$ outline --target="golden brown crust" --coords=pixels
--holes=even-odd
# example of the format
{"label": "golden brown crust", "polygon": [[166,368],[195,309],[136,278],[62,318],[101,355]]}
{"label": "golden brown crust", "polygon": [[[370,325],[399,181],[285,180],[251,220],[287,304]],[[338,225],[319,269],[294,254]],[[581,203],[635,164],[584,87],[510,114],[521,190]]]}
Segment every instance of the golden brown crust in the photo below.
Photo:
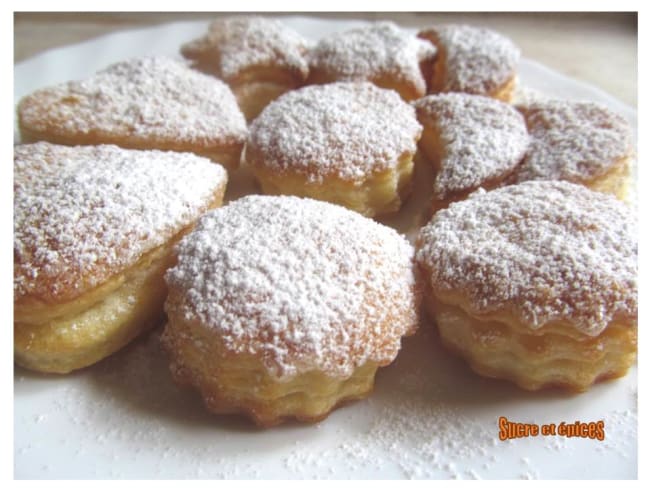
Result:
{"label": "golden brown crust", "polygon": [[433,68],[433,72],[428,93],[460,92],[491,97],[506,102],[511,101],[516,83],[516,67],[520,54],[518,49],[510,40],[491,30],[464,25],[444,25],[420,31],[418,36],[429,41],[437,47],[437,54]]}
{"label": "golden brown crust", "polygon": [[240,108],[249,123],[256,118],[268,104],[290,90],[297,88],[297,86],[291,83],[290,84],[274,81],[251,81],[242,83],[235,85],[231,85]]}
{"label": "golden brown crust", "polygon": [[635,155],[631,127],[623,117],[611,111],[605,106],[590,102],[558,100],[544,100],[516,106],[525,118],[531,139],[526,156],[521,164],[508,180],[507,184],[533,180],[562,180],[583,185],[593,190],[612,194],[621,199],[625,199],[629,182],[630,164]]}
{"label": "golden brown crust", "polygon": [[[378,74],[378,75],[366,77],[368,81],[381,88],[394,90],[400,95],[403,100],[408,101],[416,100],[425,94],[422,88],[412,80],[406,79],[401,79],[394,75]],[[341,81],[341,77],[335,73],[330,73],[326,70],[316,66],[311,68],[309,78],[307,84],[326,84]]]}
{"label": "golden brown crust", "polygon": [[419,121],[424,128],[419,145],[434,168],[435,176],[432,208],[434,212],[447,207],[452,202],[461,200],[480,187],[486,190],[496,188],[513,172],[526,154],[529,138],[523,116],[511,106],[488,97],[457,93],[447,93],[424,97],[413,103]]}
{"label": "golden brown crust", "polygon": [[[254,65],[243,70],[236,75],[226,80],[236,98],[240,109],[248,123],[255,119],[268,104],[286,92],[296,89],[304,85],[304,76],[292,69],[288,70],[284,67],[268,64],[270,65]],[[210,64],[215,58],[206,55],[205,59],[197,56],[194,67],[212,76],[220,77],[219,71]]]}
{"label": "golden brown crust", "polygon": [[154,149],[192,152],[209,157],[233,169],[237,167],[247,133],[246,123],[228,86],[220,81],[191,69],[181,62],[162,57],[132,59],[114,64],[82,81],[74,81],[38,90],[21,99],[18,105],[18,122],[23,142],[43,140],[66,145],[84,145],[113,144],[130,149]]}
{"label": "golden brown crust", "polygon": [[427,306],[445,344],[462,355],[479,374],[511,380],[523,388],[532,390],[559,385],[580,392],[602,378],[622,376],[635,361],[637,346],[637,306],[635,220],[629,209],[612,197],[596,193],[571,183],[542,181],[521,183],[487,192],[479,191],[466,200],[436,214],[418,237],[416,259],[424,276]]}
{"label": "golden brown crust", "polygon": [[196,68],[226,81],[236,95],[239,106],[249,122],[255,118],[267,104],[282,94],[305,84],[308,73],[306,57],[308,42],[297,34],[275,20],[254,16],[238,16],[215,20],[210,26],[207,34],[182,46],[181,51],[183,56],[193,61]]}
{"label": "golden brown crust", "polygon": [[[404,199],[409,194],[413,164],[412,160],[421,131],[413,108],[392,91],[381,89],[368,82],[340,82],[327,85],[308,86],[284,95],[269,105],[251,125],[245,157],[266,194],[290,194],[323,200],[342,205],[368,216],[391,213],[399,209]],[[385,124],[389,118],[392,124]]]}
{"label": "golden brown crust", "polygon": [[293,195],[311,198],[338,204],[368,217],[386,216],[399,211],[402,205],[410,196],[412,189],[412,178],[414,167],[413,154],[407,153],[400,157],[397,167],[377,172],[367,176],[362,184],[355,183],[339,179],[334,176],[326,178],[322,183],[315,183],[301,174],[288,171],[282,172],[267,168],[260,162],[264,161],[254,149],[246,153],[248,164],[252,167],[254,175],[265,195]]}
{"label": "golden brown crust", "polygon": [[15,146],[14,173],[14,342],[15,359],[18,364],[37,371],[63,373],[90,365],[116,351],[139,334],[158,323],[163,315],[163,304],[167,291],[162,275],[173,262],[172,246],[187,232],[202,213],[221,204],[228,176],[223,168],[193,154],[153,151],[134,151],[111,146],[86,146],[70,147],[41,143]]}
{"label": "golden brown crust", "polygon": [[221,204],[228,176],[222,168],[192,154],[126,150],[111,146],[91,146],[69,147],[37,142],[37,144],[16,146],[14,165],[14,302],[18,313],[39,313],[38,309],[49,310],[56,315],[72,312],[75,300],[89,293],[94,297],[109,293],[121,285],[119,276],[148,252],[182,231],[208,209]]}
{"label": "golden brown crust", "polygon": [[576,392],[586,391],[593,383],[624,376],[636,359],[637,343],[637,329],[631,321],[614,321],[597,337],[577,335],[571,323],[556,322],[538,331],[532,331],[512,317],[502,313],[501,318],[480,316],[469,313],[461,306],[444,302],[431,295],[425,300],[430,315],[435,320],[443,344],[448,348],[465,359],[476,373],[487,377],[508,380],[527,390],[536,390],[554,387],[560,387]]}
{"label": "golden brown crust", "polygon": [[612,166],[611,170],[599,177],[597,177],[590,181],[583,184],[594,191],[613,194],[620,200],[627,201],[629,194],[629,189],[631,182],[631,175],[632,157],[623,158]]}
{"label": "golden brown crust", "polygon": [[366,27],[354,29],[323,38],[310,52],[309,61],[310,70],[308,84],[324,84],[339,81],[368,81],[380,87],[397,91],[404,100],[408,101],[417,99],[426,93],[426,80],[422,73],[429,73],[435,53],[435,48],[401,29],[391,22],[377,22]]}
{"label": "golden brown crust", "polygon": [[167,292],[163,277],[165,270],[174,263],[172,249],[180,234],[166,244],[148,253],[136,264],[112,279],[120,285],[109,291],[105,289],[91,291],[79,297],[65,308],[54,306],[50,308],[42,307],[37,314],[27,306],[17,307],[14,317],[14,355],[16,363],[29,369],[42,372],[62,374],[91,365],[118,350],[140,334],[161,323],[163,316],[163,305]]}
{"label": "golden brown crust", "polygon": [[629,208],[611,196],[591,191],[579,185],[558,181],[534,181],[504,187],[487,192],[479,190],[464,201],[456,203],[435,215],[431,222],[419,231],[417,257],[437,295],[462,293],[468,310],[475,314],[507,313],[516,316],[532,330],[546,328],[556,320],[573,323],[577,334],[596,336],[613,320],[637,320],[637,263],[636,220]]}
{"label": "golden brown crust", "polygon": [[308,72],[308,68],[305,56],[309,42],[276,20],[255,16],[232,16],[213,21],[205,35],[181,46],[181,55],[194,61],[199,69],[212,73],[233,86],[253,81],[267,81],[297,86],[305,82]]}
{"label": "golden brown crust", "polygon": [[[91,365],[120,349],[140,334],[161,323],[164,317],[163,306],[167,291],[163,276],[165,272],[175,261],[174,246],[182,236],[192,229],[189,225],[162,246],[150,251],[135,264],[127,269],[119,271],[104,283],[65,302],[48,303],[29,295],[14,303],[14,354],[16,363],[29,369],[42,372],[62,374]],[[223,189],[215,197],[208,208],[215,208],[221,205]]]}
{"label": "golden brown crust", "polygon": [[[43,100],[38,100],[38,95],[34,94],[35,98],[24,98],[19,105],[19,127],[22,143],[32,143],[43,141],[67,146],[113,144],[127,149],[144,150],[154,149],[181,152],[190,152],[207,158],[222,165],[231,171],[239,167],[240,161],[244,146],[244,141],[237,137],[228,137],[217,143],[203,142],[188,143],[177,140],[152,137],[143,138],[129,133],[115,133],[111,131],[95,131],[87,133],[70,135],[62,127],[63,120],[58,120],[44,115],[48,109]],[[44,116],[37,127],[24,121],[20,114],[31,104],[29,110]]]}
{"label": "golden brown crust", "polygon": [[165,307],[169,319],[163,337],[176,381],[199,388],[209,409],[218,413],[244,412],[261,425],[272,425],[291,417],[313,421],[321,418],[341,402],[362,397],[370,393],[377,368],[391,363],[399,350],[401,338],[414,332],[419,298],[410,244],[393,230],[336,205],[293,197],[247,196],[203,217],[191,235],[178,245],[178,263],[165,275],[170,290]]}
{"label": "golden brown crust", "polygon": [[172,305],[168,323],[163,334],[163,344],[171,359],[171,370],[174,381],[179,385],[191,386],[199,390],[207,409],[216,414],[238,414],[248,416],[260,427],[268,428],[292,419],[304,422],[317,422],[327,417],[332,410],[346,403],[367,397],[372,391],[375,373],[380,365],[371,362],[358,367],[349,378],[330,377],[316,370],[300,374],[287,381],[280,381],[270,376],[263,366],[260,355],[235,354],[226,350],[206,331],[205,327],[195,321],[185,321],[180,314],[176,314]]}
{"label": "golden brown crust", "polygon": [[[14,353],[16,363],[29,369],[42,372],[62,374],[91,365],[120,349],[140,334],[161,323],[164,317],[163,304],[168,292],[162,275],[175,261],[174,246],[193,226],[188,226],[166,243],[143,256],[136,264],[114,275],[105,283],[78,296],[73,300],[62,303],[46,303],[29,296],[14,303]],[[217,208],[221,203],[221,196],[217,195],[209,208]]]}

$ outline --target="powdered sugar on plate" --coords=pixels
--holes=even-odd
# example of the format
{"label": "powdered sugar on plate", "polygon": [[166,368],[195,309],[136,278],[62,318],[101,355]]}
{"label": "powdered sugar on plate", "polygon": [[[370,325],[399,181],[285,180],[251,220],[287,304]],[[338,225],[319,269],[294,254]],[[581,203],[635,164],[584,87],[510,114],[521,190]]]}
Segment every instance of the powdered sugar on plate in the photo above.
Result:
{"label": "powdered sugar on plate", "polygon": [[[289,478],[360,479],[378,478],[453,479],[548,478],[548,467],[569,456],[577,460],[588,453],[589,463],[574,462],[566,477],[634,477],[634,473],[617,470],[619,463],[635,463],[637,409],[627,405],[636,376],[594,387],[598,403],[584,397],[549,391],[541,393],[524,392],[511,385],[478,377],[442,349],[429,323],[414,337],[405,339],[403,351],[391,367],[379,371],[374,394],[369,399],[338,409],[326,420],[314,425],[289,424],[263,433],[242,418],[213,416],[204,409],[199,395],[176,388],[170,378],[167,359],[161,350],[158,330],[80,374],[70,375],[64,383],[17,370],[16,395],[30,395],[31,400],[16,415],[16,429],[49,433],[32,439],[17,436],[15,448],[17,458],[43,459],[29,466],[32,477],[59,477],[64,457],[76,467],[67,477],[80,478],[114,478],[285,479]],[[520,422],[605,421],[605,441],[555,436],[498,441],[498,415]],[[89,441],[79,443],[69,432],[83,430]],[[604,414],[601,404],[613,403],[621,405]]]}

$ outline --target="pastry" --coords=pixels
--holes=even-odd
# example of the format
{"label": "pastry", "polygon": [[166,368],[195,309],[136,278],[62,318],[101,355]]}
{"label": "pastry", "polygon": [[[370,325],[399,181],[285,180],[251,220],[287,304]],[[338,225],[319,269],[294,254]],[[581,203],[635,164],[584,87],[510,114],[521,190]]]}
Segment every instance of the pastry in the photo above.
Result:
{"label": "pastry", "polygon": [[170,150],[195,153],[209,158],[231,169],[238,167],[247,132],[246,123],[228,86],[212,77],[193,70],[182,62],[162,57],[149,57],[128,60],[114,64],[83,81],[73,81],[36,91],[22,99],[18,106],[18,117],[22,142],[48,141],[57,144],[80,145],[114,144],[125,148]]}
{"label": "pastry", "polygon": [[184,57],[194,61],[196,67],[222,79],[231,87],[244,114],[249,121],[255,118],[268,103],[283,93],[303,85],[307,79],[308,69],[306,53],[310,43],[294,31],[275,20],[256,16],[225,17],[214,21],[210,24],[207,34],[182,46],[181,51]]}
{"label": "pastry", "polygon": [[595,381],[623,376],[635,360],[637,348],[637,251],[635,217],[627,206],[612,196],[592,191],[582,186],[560,181],[531,181],[490,191],[479,190],[466,199],[438,212],[418,236],[416,257],[426,289],[425,300],[444,344],[464,357],[475,371],[484,376],[508,379],[528,391],[556,385],[575,391],[587,390]]}
{"label": "pastry", "polygon": [[524,156],[528,143],[528,136],[525,122],[520,113],[510,105],[488,97],[458,93],[447,93],[436,95],[430,95],[413,102],[419,122],[423,125],[423,132],[419,145],[433,166],[435,173],[433,197],[433,208],[434,212],[449,205],[453,201],[461,200],[478,188],[491,189],[497,187],[513,172]]}
{"label": "pastry", "polygon": [[368,216],[373,216],[397,211],[410,192],[413,167],[413,157],[421,131],[414,109],[393,91],[379,88],[367,82],[340,82],[331,84],[308,86],[285,94],[267,106],[251,126],[246,151],[246,159],[265,194],[289,194],[304,196],[339,204]]}
{"label": "pastry", "polygon": [[438,50],[430,83],[429,93],[458,92],[489,96],[507,102],[511,100],[516,83],[516,70],[520,55],[520,51],[511,40],[492,30],[460,24],[447,24],[420,31],[418,36],[432,42]]}
{"label": "pastry", "polygon": [[320,84],[338,81],[369,81],[380,87],[397,91],[404,100],[411,101],[426,94],[426,83],[425,74],[430,73],[432,63],[436,53],[434,46],[401,29],[392,22],[384,21],[367,26],[337,33],[321,39],[309,54],[309,64],[310,72],[308,82]]}
{"label": "pastry", "polygon": [[630,178],[630,168],[634,154],[631,128],[624,118],[614,113],[605,106],[591,102],[559,100],[546,100],[518,106],[526,121],[531,140],[525,159],[508,180],[508,184],[532,180],[564,180],[583,185],[593,190],[614,194],[620,199],[626,199]]}
{"label": "pastry", "polygon": [[216,413],[243,413],[259,424],[268,427],[289,418],[312,422],[324,418],[336,405],[367,396],[372,390],[376,369],[392,362],[399,350],[401,337],[415,331],[417,316],[417,295],[413,272],[411,244],[393,230],[337,205],[289,196],[247,196],[203,216],[192,233],[182,239],[178,247],[178,263],[165,274],[170,292],[165,306],[169,321],[163,333],[163,343],[170,356],[172,376],[177,383],[190,385],[199,390],[208,409]]}
{"label": "pastry", "polygon": [[93,364],[119,349],[139,334],[161,321],[166,290],[163,274],[173,261],[172,247],[203,212],[221,204],[228,176],[222,167],[196,155],[186,153],[128,150],[109,145],[70,147],[41,142],[16,146],[14,150],[14,351],[16,363],[32,370],[55,373],[64,373]]}

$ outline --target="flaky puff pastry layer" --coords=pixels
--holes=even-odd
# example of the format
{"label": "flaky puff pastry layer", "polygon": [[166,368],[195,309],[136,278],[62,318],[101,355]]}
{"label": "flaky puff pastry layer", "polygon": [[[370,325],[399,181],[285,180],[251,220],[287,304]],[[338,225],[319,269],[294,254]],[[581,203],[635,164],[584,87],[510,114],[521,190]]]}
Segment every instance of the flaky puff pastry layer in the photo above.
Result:
{"label": "flaky puff pastry layer", "polygon": [[[268,104],[286,92],[296,89],[302,86],[305,80],[293,71],[279,66],[266,66],[250,66],[238,73],[236,77],[226,80],[236,99],[237,103],[247,122],[254,120]],[[200,59],[195,67],[205,73],[220,78],[219,72],[211,68],[208,63],[202,64]]]}
{"label": "flaky puff pastry layer", "polygon": [[592,191],[583,186],[561,181],[530,181],[485,192],[477,191],[465,201],[455,203],[437,213],[421,231],[418,238],[416,258],[426,280],[428,305],[445,343],[462,354],[479,374],[508,379],[527,389],[533,390],[555,385],[578,391],[584,390],[599,379],[624,375],[636,357],[638,318],[636,217],[627,206],[612,196]]}
{"label": "flaky puff pastry layer", "polygon": [[369,82],[338,82],[329,84],[308,86],[283,95],[266,107],[250,126],[250,134],[244,156],[265,193],[302,196],[339,204],[369,217],[397,211],[408,194],[413,170],[413,159],[422,128],[416,118],[414,108],[405,102],[394,91],[379,88]]}
{"label": "flaky puff pastry layer", "polygon": [[206,34],[181,46],[181,54],[188,59],[192,60],[196,68],[224,80],[231,88],[235,94],[239,105],[247,120],[252,121],[267,104],[285,92],[303,86],[308,74],[308,67],[306,58],[309,42],[297,33],[276,20],[255,16],[236,16],[217,19],[211,23]]}
{"label": "flaky puff pastry layer", "polygon": [[[589,178],[583,178],[575,183],[579,184],[594,191],[613,195],[620,200],[629,203],[631,196],[634,192],[631,191],[632,183],[632,166],[635,160],[634,156],[627,156],[618,159],[612,164],[611,168],[602,174]],[[504,182],[505,185],[514,184],[518,184],[516,169]]]}
{"label": "flaky puff pastry layer", "polygon": [[298,87],[293,83],[284,83],[280,81],[251,81],[249,82],[243,82],[236,84],[231,84],[231,88],[237,100],[239,106],[247,121],[251,121],[259,115],[265,106],[286,92]]}
{"label": "flaky puff pastry layer", "polygon": [[114,64],[81,81],[73,81],[40,89],[22,98],[17,106],[18,122],[23,143],[43,141],[70,146],[112,144],[125,148],[143,150],[152,149],[181,152],[191,152],[222,164],[230,171],[238,167],[247,132],[245,120],[229,87],[221,81],[192,69],[182,62],[159,56],[132,59]]}
{"label": "flaky puff pastry layer", "polygon": [[[154,148],[166,151],[191,152],[199,156],[205,157],[224,166],[227,170],[235,170],[239,166],[244,143],[235,139],[225,142],[219,147],[206,144],[188,144],[169,139],[152,137],[145,141],[140,137],[129,134],[122,134],[98,131],[82,135],[68,135],[59,129],[60,120],[50,122],[45,119],[38,129],[30,126],[20,119],[20,125],[21,143],[34,143],[40,141],[47,141],[57,144],[69,146],[84,145],[94,146],[105,144],[112,144],[124,148],[142,150],[148,150]],[[18,108],[27,109],[29,105],[33,105],[34,99],[26,99]],[[34,109],[41,111],[47,110],[45,104]],[[35,102],[41,104],[43,100]]]}
{"label": "flaky puff pastry layer", "polygon": [[168,244],[151,251],[135,265],[114,277],[98,289],[86,293],[73,302],[49,306],[34,307],[16,305],[15,310],[14,335],[14,353],[16,363],[29,369],[51,373],[66,373],[93,364],[118,350],[140,334],[160,323],[163,317],[163,305],[167,292],[163,277],[167,268],[173,264],[172,248],[177,238]]}
{"label": "flaky puff pastry layer", "polygon": [[[64,374],[93,364],[122,348],[137,336],[161,323],[164,316],[163,306],[167,293],[164,277],[165,271],[175,263],[173,248],[180,238],[192,229],[193,224],[184,228],[164,244],[148,252],[133,265],[116,273],[96,287],[84,291],[70,299],[57,300],[47,296],[25,296],[14,302],[14,358],[16,363],[26,368],[40,372]],[[225,181],[218,189],[205,211],[221,205],[225,188]]]}
{"label": "flaky puff pastry layer", "polygon": [[494,31],[465,25],[449,24],[419,31],[418,36],[429,41],[437,47],[437,53],[429,86],[428,93],[461,92],[487,96],[505,102],[511,101],[517,81],[516,68],[520,55],[519,49],[507,38]]}
{"label": "flaky puff pastry layer", "polygon": [[310,181],[308,176],[297,172],[279,172],[256,163],[258,157],[252,152],[246,156],[255,176],[265,194],[272,195],[293,195],[311,198],[338,204],[369,217],[390,214],[398,211],[411,193],[412,187],[412,178],[414,167],[413,154],[406,153],[400,158],[396,167],[376,172],[365,179],[360,184],[338,178],[334,175],[321,182],[316,183]]}
{"label": "flaky puff pastry layer", "polygon": [[243,414],[249,416],[258,426],[271,427],[292,418],[305,422],[316,422],[322,420],[336,407],[351,401],[365,398],[372,392],[375,374],[380,364],[370,361],[356,368],[350,377],[343,378],[331,377],[317,370],[299,374],[284,381],[277,380],[269,374],[260,357],[250,354],[236,354],[223,349],[210,333],[201,325],[185,319],[168,307],[169,320],[163,335],[163,344],[171,359],[171,370],[174,381],[180,385],[192,386],[200,392],[207,409],[218,414]]}
{"label": "flaky puff pastry layer", "polygon": [[243,412],[265,427],[290,418],[313,421],[320,419],[341,402],[364,397],[371,391],[376,368],[390,364],[399,352],[402,337],[415,333],[419,303],[419,288],[413,268],[413,249],[407,240],[392,229],[338,205],[292,196],[272,196],[250,195],[203,216],[194,230],[179,243],[177,264],[165,275],[170,290],[165,306],[169,320],[162,338],[171,359],[171,369],[177,382],[194,386],[201,392],[209,409],[219,413]]}
{"label": "flaky puff pastry layer", "polygon": [[454,297],[448,296],[443,300],[430,294],[425,299],[429,314],[435,321],[442,341],[444,345],[467,360],[473,370],[483,376],[508,380],[527,390],[537,390],[550,387],[559,387],[578,392],[587,390],[591,385],[599,381],[624,376],[635,361],[637,348],[637,327],[628,320],[621,319],[612,321],[600,334],[594,337],[578,333],[572,324],[559,321],[554,322],[534,331],[507,314],[478,315],[470,312]]}

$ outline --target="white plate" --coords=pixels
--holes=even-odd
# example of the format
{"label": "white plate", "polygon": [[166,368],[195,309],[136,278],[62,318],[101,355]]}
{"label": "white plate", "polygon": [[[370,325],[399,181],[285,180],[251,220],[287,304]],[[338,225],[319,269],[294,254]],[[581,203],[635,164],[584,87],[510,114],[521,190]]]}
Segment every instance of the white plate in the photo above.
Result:
{"label": "white plate", "polygon": [[[327,419],[316,425],[290,424],[266,431],[258,430],[242,419],[209,415],[194,392],[180,391],[172,384],[156,332],[93,367],[62,377],[40,376],[16,367],[14,386],[14,446],[15,478],[356,478],[637,478],[637,374],[635,366],[625,378],[595,386],[587,393],[575,395],[557,391],[526,393],[507,383],[479,378],[462,362],[441,348],[427,323],[416,336],[406,340],[396,363],[378,373],[375,392],[369,399],[334,411]],[[177,55],[178,46],[205,30],[207,22],[183,22],[105,36],[83,43],[47,52],[15,65],[15,100],[39,87],[89,75],[108,64],[127,57],[155,53]],[[561,75],[525,58],[519,69],[522,85],[557,97],[598,100],[625,116],[636,127],[636,111],[597,89]],[[501,415],[518,422],[541,424],[604,421],[605,441],[557,436],[538,436],[499,442],[498,419]],[[349,21],[326,21],[300,17],[286,17],[285,22],[311,39],[361,23]],[[423,202],[430,175],[422,174],[416,194],[399,217],[388,222],[410,234],[417,227],[414,209]],[[237,181],[230,197],[245,190],[247,181]]]}

